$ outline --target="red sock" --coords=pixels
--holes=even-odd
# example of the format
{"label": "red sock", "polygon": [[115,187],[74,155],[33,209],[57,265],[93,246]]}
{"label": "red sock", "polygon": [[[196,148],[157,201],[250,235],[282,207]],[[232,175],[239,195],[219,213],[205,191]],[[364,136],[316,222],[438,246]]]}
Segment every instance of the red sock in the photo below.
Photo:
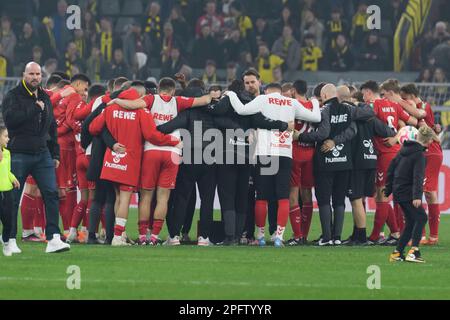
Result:
{"label": "red sock", "polygon": [[65,211],[67,222],[68,220],[69,226],[70,226],[72,219],[73,212],[75,208],[77,205],[77,190],[75,189],[76,190],[70,189],[72,190],[67,191],[66,196],[66,213]]}
{"label": "red sock", "polygon": [[294,239],[298,239],[302,237],[301,226],[301,216],[300,207],[298,206],[294,206],[289,212],[289,217],[292,228],[294,235]]}
{"label": "red sock", "polygon": [[122,236],[122,234],[125,230],[125,227],[121,226],[116,224],[114,227],[114,235],[117,236]]}
{"label": "red sock", "polygon": [[156,203],[156,198],[154,198],[151,204],[150,211],[150,213],[149,226],[153,226],[154,222],[154,212],[156,208],[157,202]]}
{"label": "red sock", "polygon": [[301,233],[305,239],[306,238],[307,238],[309,233],[311,222],[312,221],[313,205],[312,203],[304,203],[301,212],[301,218],[302,222],[301,223]]}
{"label": "red sock", "polygon": [[267,208],[268,202],[265,200],[256,200],[255,205],[255,223],[257,227],[265,227],[267,212]]}
{"label": "red sock", "polygon": [[25,230],[33,230],[33,221],[37,210],[36,205],[36,199],[32,196],[28,194],[24,193],[22,200],[21,206],[22,228]]}
{"label": "red sock", "polygon": [[440,205],[438,204],[429,204],[428,207],[429,214],[428,217],[429,219],[430,237],[434,238],[438,238],[438,232],[440,220]]}
{"label": "red sock", "polygon": [[141,236],[145,236],[147,234],[147,230],[149,226],[149,221],[147,220],[142,220],[138,222],[138,228],[140,237]]}
{"label": "red sock", "polygon": [[71,227],[74,228],[78,228],[85,214],[87,206],[87,201],[83,200],[81,200],[75,207],[73,211],[71,222]]}
{"label": "red sock", "polygon": [[37,213],[34,218],[34,225],[35,227],[39,227],[45,232],[46,221],[45,214],[45,210],[44,203],[42,197],[36,197],[35,204],[36,202]]}
{"label": "red sock", "polygon": [[[157,236],[159,235],[164,224],[164,220],[158,219],[154,219],[152,227],[152,235],[156,235]],[[144,233],[141,234],[146,234],[147,230],[147,228],[146,228]]]}
{"label": "red sock", "polygon": [[397,224],[397,219],[394,210],[390,204],[388,204],[389,206],[389,213],[386,222],[390,230],[391,234],[400,232],[399,228]]}
{"label": "red sock", "polygon": [[65,210],[66,208],[66,197],[64,196],[59,199],[59,211],[61,218],[64,230],[69,230],[70,224],[70,220],[68,223],[66,220]]}
{"label": "red sock", "polygon": [[399,204],[395,204],[394,207],[395,216],[396,216],[397,225],[399,229],[400,233],[402,233],[404,229],[404,215],[402,210]]}
{"label": "red sock", "polygon": [[82,226],[88,228],[89,226],[89,217],[90,209],[92,201],[93,200],[88,200],[86,209],[82,222]]}
{"label": "red sock", "polygon": [[388,219],[390,203],[378,202],[376,204],[376,209],[373,230],[369,238],[372,241],[377,241],[382,228],[386,221]]}
{"label": "red sock", "polygon": [[278,201],[277,220],[277,225],[282,227],[286,227],[289,215],[289,200],[287,199],[281,199],[279,200]]}

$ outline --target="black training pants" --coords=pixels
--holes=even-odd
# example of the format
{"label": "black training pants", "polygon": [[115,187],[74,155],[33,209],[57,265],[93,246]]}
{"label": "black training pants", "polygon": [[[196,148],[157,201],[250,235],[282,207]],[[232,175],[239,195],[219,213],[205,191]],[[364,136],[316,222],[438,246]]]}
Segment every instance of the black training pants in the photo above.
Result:
{"label": "black training pants", "polygon": [[114,235],[114,229],[115,217],[114,206],[116,198],[114,189],[113,185],[110,181],[102,180],[97,180],[96,183],[95,195],[90,208],[89,227],[89,234],[91,238],[95,237],[96,230],[100,220],[102,208],[105,207],[106,233],[106,242],[109,243],[111,242]]}
{"label": "black training pants", "polygon": [[412,205],[412,201],[407,202],[401,202],[399,203],[404,213],[405,219],[405,227],[398,244],[397,249],[399,252],[403,252],[408,242],[412,239],[412,247],[418,247],[422,236],[422,231],[427,222],[427,215],[422,205],[417,208]]}
{"label": "black training pants", "polygon": [[12,225],[14,217],[15,217],[13,209],[14,202],[13,191],[5,191],[0,193],[0,219],[2,223],[3,227],[2,235],[2,239],[4,243],[8,242],[9,240],[12,229]]}
{"label": "black training pants", "polygon": [[199,235],[205,238],[209,237],[210,232],[213,219],[213,211],[216,182],[216,166],[203,164],[182,164],[179,168],[175,189],[173,193],[172,203],[169,209],[167,217],[167,224],[170,236],[171,237],[179,235],[185,219],[186,209],[190,201],[192,192],[195,187],[195,183],[197,183],[201,202],[200,211],[200,230]]}

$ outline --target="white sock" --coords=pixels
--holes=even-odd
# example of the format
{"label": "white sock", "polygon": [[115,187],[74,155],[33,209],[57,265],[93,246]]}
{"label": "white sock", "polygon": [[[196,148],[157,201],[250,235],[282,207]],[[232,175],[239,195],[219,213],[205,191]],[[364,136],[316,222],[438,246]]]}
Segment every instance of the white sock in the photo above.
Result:
{"label": "white sock", "polygon": [[285,227],[282,227],[278,225],[277,228],[276,234],[276,238],[281,239],[279,240],[283,240],[284,230],[285,232]]}
{"label": "white sock", "polygon": [[265,237],[265,228],[263,227],[257,227],[257,239],[260,239]]}
{"label": "white sock", "polygon": [[126,225],[127,219],[121,218],[116,218],[115,220],[115,224],[116,224],[120,226],[125,227]]}
{"label": "white sock", "polygon": [[41,227],[34,227],[34,233],[37,235],[39,235],[43,233],[43,231]]}
{"label": "white sock", "polygon": [[24,237],[24,238],[29,236],[33,234],[34,234],[34,230],[32,229],[23,229],[22,233],[22,237]]}

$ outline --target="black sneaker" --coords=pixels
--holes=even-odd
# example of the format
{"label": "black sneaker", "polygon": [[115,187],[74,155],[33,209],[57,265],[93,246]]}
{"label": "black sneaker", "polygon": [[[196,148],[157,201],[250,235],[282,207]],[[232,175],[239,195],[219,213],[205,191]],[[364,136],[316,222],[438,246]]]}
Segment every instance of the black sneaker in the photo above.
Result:
{"label": "black sneaker", "polygon": [[96,238],[94,238],[88,237],[88,239],[86,243],[86,244],[91,245],[100,245],[104,243],[102,242],[101,242]]}
{"label": "black sneaker", "polygon": [[342,241],[342,245],[350,246],[353,245],[354,240],[352,236],[350,236],[350,237]]}
{"label": "black sneaker", "polygon": [[225,246],[237,246],[239,244],[238,240],[231,237],[227,237],[221,244],[220,242],[220,245]]}
{"label": "black sneaker", "polygon": [[399,239],[392,236],[388,236],[390,237],[380,244],[383,246],[397,246]]}
{"label": "black sneaker", "polygon": [[292,238],[290,239],[286,242],[287,246],[296,246],[303,245],[301,238],[298,239]]}

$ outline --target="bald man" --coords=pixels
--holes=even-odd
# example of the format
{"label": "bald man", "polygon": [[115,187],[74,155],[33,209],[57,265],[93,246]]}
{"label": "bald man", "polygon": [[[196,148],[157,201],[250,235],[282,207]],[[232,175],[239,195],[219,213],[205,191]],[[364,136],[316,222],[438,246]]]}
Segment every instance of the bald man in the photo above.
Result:
{"label": "bald man", "polygon": [[53,108],[49,97],[41,86],[42,77],[40,64],[31,62],[26,65],[22,81],[14,88],[7,93],[2,105],[3,117],[11,138],[7,148],[11,151],[11,168],[20,183],[21,188],[14,193],[14,207],[15,217],[9,243],[14,254],[22,253],[16,244],[17,224],[17,214],[20,199],[27,176],[31,174],[36,181],[44,200],[46,211],[46,237],[48,241],[46,251],[48,253],[65,251],[70,249],[69,245],[61,241],[58,223],[58,193],[56,183],[55,169],[59,164],[59,146],[57,142],[56,122],[53,116]]}
{"label": "bald man", "polygon": [[[320,246],[340,245],[345,211],[345,199],[350,171],[352,167],[351,139],[356,135],[356,127],[351,118],[351,111],[348,105],[343,104],[339,102],[337,88],[332,84],[326,84],[321,91],[321,98],[324,104],[322,111],[322,119],[316,131],[299,134],[295,134],[299,141],[305,143],[316,143],[316,149],[314,157],[314,165],[315,195],[318,202],[322,231],[322,235],[317,244]],[[331,147],[324,145],[325,140],[331,143]],[[332,197],[333,211],[331,207],[331,199]],[[347,131],[349,134],[342,134]]]}

